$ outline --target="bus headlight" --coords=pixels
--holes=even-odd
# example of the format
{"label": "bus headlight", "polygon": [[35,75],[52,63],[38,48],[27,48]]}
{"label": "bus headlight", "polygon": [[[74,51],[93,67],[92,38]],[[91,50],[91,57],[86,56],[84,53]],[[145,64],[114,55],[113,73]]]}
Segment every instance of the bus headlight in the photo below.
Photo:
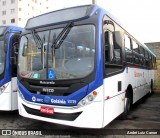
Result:
{"label": "bus headlight", "polygon": [[96,97],[97,96],[97,92],[95,91],[91,93],[85,97],[80,101],[79,100],[78,107],[80,107],[90,104],[92,101],[93,103],[93,101]]}
{"label": "bus headlight", "polygon": [[81,103],[83,106],[86,105],[86,101],[84,100],[82,100]]}
{"label": "bus headlight", "polygon": [[9,84],[10,83],[8,83],[4,84],[1,88],[0,86],[0,94],[1,94],[5,91]]}
{"label": "bus headlight", "polygon": [[89,102],[92,102],[94,98],[92,95],[88,95],[88,97],[87,98]]}

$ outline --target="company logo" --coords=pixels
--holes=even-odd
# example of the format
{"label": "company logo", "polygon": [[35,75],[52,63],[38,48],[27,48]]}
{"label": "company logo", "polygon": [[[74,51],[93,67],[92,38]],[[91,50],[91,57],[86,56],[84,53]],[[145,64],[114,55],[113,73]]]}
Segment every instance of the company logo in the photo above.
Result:
{"label": "company logo", "polygon": [[41,102],[42,104],[43,100],[43,99],[38,98],[37,97],[36,102]]}
{"label": "company logo", "polygon": [[54,89],[44,88],[41,90],[44,92],[49,92],[53,93],[54,91]]}
{"label": "company logo", "polygon": [[40,84],[54,84],[56,83],[52,81],[48,82],[44,81],[40,81]]}
{"label": "company logo", "polygon": [[36,101],[36,97],[32,97],[32,101],[35,102]]}
{"label": "company logo", "polygon": [[66,101],[62,99],[61,100],[59,99],[51,99],[51,103],[55,103],[66,104]]}
{"label": "company logo", "polygon": [[142,77],[143,76],[142,73],[136,72],[134,72],[134,77]]}
{"label": "company logo", "polygon": [[47,103],[51,102],[50,101],[50,97],[49,96],[45,96],[44,98],[44,102]]}

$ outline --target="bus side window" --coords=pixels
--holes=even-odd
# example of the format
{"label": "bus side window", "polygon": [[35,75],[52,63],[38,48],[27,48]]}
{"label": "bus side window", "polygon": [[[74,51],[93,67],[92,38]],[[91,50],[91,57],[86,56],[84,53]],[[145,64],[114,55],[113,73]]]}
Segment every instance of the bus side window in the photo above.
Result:
{"label": "bus side window", "polygon": [[114,58],[113,63],[116,64],[121,64],[121,49],[114,49]]}
{"label": "bus side window", "polygon": [[126,35],[125,36],[125,49],[126,57],[126,61],[131,63],[132,61],[132,53],[131,46],[131,42],[130,38]]}
{"label": "bus side window", "polygon": [[133,63],[134,61],[135,64],[139,64],[140,63],[139,56],[139,48],[137,43],[133,40],[132,41],[132,47],[134,59]]}
{"label": "bus side window", "polygon": [[145,50],[145,66],[148,67],[149,67],[149,56],[147,50]]}
{"label": "bus side window", "polygon": [[144,48],[140,45],[139,44],[140,55],[142,58],[142,65],[145,65],[145,63],[144,60],[145,62],[144,55]]}

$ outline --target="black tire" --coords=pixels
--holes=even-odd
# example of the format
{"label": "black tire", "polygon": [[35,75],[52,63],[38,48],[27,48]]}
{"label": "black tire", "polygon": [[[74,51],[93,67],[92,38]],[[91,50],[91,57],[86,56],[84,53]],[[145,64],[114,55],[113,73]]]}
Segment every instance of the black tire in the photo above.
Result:
{"label": "black tire", "polygon": [[149,90],[149,95],[150,97],[153,93],[153,81],[151,79],[150,91]]}
{"label": "black tire", "polygon": [[151,93],[153,93],[153,81],[151,81]]}

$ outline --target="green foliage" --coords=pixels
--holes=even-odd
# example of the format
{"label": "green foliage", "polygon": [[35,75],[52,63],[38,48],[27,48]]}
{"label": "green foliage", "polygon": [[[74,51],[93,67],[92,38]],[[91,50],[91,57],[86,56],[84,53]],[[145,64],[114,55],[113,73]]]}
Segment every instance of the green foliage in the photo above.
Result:
{"label": "green foliage", "polygon": [[156,80],[154,85],[154,89],[160,89],[160,78]]}

